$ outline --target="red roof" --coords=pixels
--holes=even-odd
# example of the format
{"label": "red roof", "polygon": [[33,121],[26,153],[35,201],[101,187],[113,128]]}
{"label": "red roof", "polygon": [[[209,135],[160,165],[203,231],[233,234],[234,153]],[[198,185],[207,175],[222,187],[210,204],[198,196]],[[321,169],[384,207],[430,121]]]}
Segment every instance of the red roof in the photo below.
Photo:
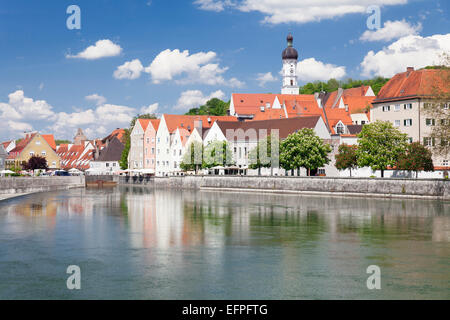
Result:
{"label": "red roof", "polygon": [[450,92],[450,87],[446,81],[449,76],[450,70],[442,69],[427,69],[415,70],[411,68],[405,72],[399,73],[392,78],[383,86],[374,102],[375,103],[390,101],[395,101],[415,98],[420,97],[433,96],[436,91],[444,92],[446,93]]}
{"label": "red roof", "polygon": [[219,120],[222,121],[237,121],[237,118],[232,116],[220,116],[198,115],[174,115],[164,114],[164,118],[169,132],[174,132],[178,128],[183,128],[191,132],[194,128],[194,122],[197,120],[202,120],[202,129],[210,129],[214,122]]}
{"label": "red roof", "polygon": [[46,135],[42,135],[42,136],[50,146],[52,149],[56,151],[56,145],[55,140],[53,134],[48,134]]}

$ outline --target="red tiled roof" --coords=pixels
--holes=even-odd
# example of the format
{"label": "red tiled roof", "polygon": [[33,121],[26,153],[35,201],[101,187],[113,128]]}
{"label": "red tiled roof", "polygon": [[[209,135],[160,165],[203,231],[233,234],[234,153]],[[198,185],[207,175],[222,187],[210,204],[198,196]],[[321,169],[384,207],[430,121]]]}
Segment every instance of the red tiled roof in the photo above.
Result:
{"label": "red tiled roof", "polygon": [[[279,138],[282,139],[286,138],[288,135],[298,130],[305,128],[315,128],[321,116],[303,116],[305,117],[300,117],[281,119],[264,120],[256,121],[229,122],[219,121],[217,123],[224,135],[226,135],[228,130],[234,130],[234,131],[242,129],[245,132],[250,129],[253,129],[257,136],[261,133],[261,129],[265,129],[267,134],[271,134],[271,130],[278,130]],[[245,138],[251,139],[255,139],[258,137],[247,137]]]}
{"label": "red tiled roof", "polygon": [[446,93],[450,92],[450,85],[445,80],[450,72],[450,70],[442,69],[422,69],[420,70],[410,70],[397,74],[386,83],[381,89],[374,103],[389,101],[395,101],[421,97],[432,96],[437,91],[446,92]]}
{"label": "red tiled roof", "polygon": [[55,140],[53,134],[45,134],[47,135],[42,135],[42,136],[50,146],[52,149],[56,151],[56,145]]}
{"label": "red tiled roof", "polygon": [[198,115],[174,115],[164,114],[164,116],[168,130],[172,133],[178,128],[183,128],[191,132],[194,128],[194,123],[197,119],[202,121],[202,128],[208,129],[212,126],[214,122],[219,120],[222,121],[237,121],[236,117],[230,116],[220,116]]}

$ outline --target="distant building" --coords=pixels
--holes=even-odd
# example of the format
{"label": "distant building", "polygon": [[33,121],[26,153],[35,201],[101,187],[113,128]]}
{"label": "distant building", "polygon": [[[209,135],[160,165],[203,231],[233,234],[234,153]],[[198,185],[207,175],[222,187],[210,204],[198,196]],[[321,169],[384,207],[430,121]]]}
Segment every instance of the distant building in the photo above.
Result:
{"label": "distant building", "polygon": [[86,142],[87,138],[83,132],[81,128],[78,128],[77,132],[74,138],[74,144],[77,145],[81,145],[85,140]]}
{"label": "distant building", "polygon": [[8,168],[15,167],[21,167],[33,156],[40,156],[46,158],[49,169],[60,169],[60,159],[56,151],[56,144],[53,135],[42,135],[36,132],[33,133],[27,133],[24,138],[18,142],[15,148],[10,151],[6,161],[6,165]]}

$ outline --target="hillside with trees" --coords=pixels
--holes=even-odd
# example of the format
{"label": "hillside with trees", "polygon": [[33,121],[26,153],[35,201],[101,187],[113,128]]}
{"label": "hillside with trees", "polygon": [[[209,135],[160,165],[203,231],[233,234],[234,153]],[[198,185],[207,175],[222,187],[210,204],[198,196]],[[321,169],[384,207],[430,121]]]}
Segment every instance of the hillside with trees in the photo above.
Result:
{"label": "hillside with trees", "polygon": [[300,86],[299,94],[312,94],[323,91],[328,92],[333,92],[339,88],[348,89],[363,86],[361,85],[371,86],[376,96],[381,89],[390,79],[381,77],[374,77],[376,78],[365,80],[354,80],[350,78],[344,81],[339,81],[335,79],[331,79],[326,82],[318,81],[308,83],[301,87]]}
{"label": "hillside with trees", "polygon": [[223,101],[217,98],[212,98],[203,105],[197,108],[193,108],[189,110],[186,114],[187,115],[204,115],[223,116],[227,115],[227,111],[228,111],[230,105],[230,101],[226,102]]}

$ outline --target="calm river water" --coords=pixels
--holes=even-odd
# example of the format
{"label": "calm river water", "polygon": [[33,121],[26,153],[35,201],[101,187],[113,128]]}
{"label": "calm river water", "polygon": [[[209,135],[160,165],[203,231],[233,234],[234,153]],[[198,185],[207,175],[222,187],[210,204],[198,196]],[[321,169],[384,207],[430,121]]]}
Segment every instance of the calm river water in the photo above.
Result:
{"label": "calm river water", "polygon": [[[0,299],[293,299],[450,299],[450,204],[438,201],[369,199],[199,191],[152,190],[139,187],[118,187],[114,189],[92,190],[76,189],[62,192],[36,194],[0,203]],[[366,268],[375,264],[381,268],[381,290],[368,290]],[[81,290],[67,290],[68,265],[78,265],[81,270]]]}

